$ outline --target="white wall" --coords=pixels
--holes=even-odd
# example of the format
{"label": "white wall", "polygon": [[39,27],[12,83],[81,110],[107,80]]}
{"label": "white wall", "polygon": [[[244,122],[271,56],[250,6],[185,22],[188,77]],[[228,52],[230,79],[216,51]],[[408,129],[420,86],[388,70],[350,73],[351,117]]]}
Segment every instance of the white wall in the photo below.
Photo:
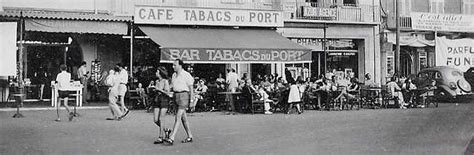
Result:
{"label": "white wall", "polygon": [[89,39],[91,38],[85,37],[75,37],[72,39],[76,39],[76,40],[80,46],[80,47],[82,51],[83,61],[85,61],[87,64],[87,71],[91,72],[90,71],[91,67],[91,61],[95,60],[97,57],[97,44],[94,42]]}

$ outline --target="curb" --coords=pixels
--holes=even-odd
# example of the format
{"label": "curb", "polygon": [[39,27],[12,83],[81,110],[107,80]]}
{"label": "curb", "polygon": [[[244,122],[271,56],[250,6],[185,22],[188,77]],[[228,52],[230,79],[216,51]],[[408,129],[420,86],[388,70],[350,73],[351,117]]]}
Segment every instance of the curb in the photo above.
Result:
{"label": "curb", "polygon": [[[56,110],[56,108],[54,107],[35,107],[37,108],[31,107],[33,108],[20,108],[20,111],[43,111],[52,110]],[[103,109],[107,109],[110,107],[106,106],[95,106],[91,107],[76,107],[77,110],[86,110]],[[18,109],[16,108],[2,108],[1,107],[0,112],[4,112],[15,111]],[[61,109],[65,108],[63,107],[59,108]],[[69,107],[72,108],[74,107]]]}

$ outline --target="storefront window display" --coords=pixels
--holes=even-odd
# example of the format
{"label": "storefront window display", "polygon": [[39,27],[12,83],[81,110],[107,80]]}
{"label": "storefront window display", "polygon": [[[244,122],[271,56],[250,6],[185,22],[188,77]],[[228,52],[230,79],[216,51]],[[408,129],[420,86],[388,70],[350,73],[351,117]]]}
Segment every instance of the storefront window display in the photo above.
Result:
{"label": "storefront window display", "polygon": [[292,41],[309,48],[313,49],[311,69],[311,76],[315,76],[325,74],[324,72],[330,72],[337,71],[342,73],[345,77],[346,73],[353,73],[358,76],[358,47],[355,40],[349,39],[328,39],[326,43],[326,55],[324,52],[323,43],[323,39],[319,38],[290,38]]}
{"label": "storefront window display", "polygon": [[352,52],[329,52],[327,61],[328,67],[328,71],[337,71],[343,73],[342,76],[348,76],[349,73],[354,73],[354,75],[358,75],[358,53]]}

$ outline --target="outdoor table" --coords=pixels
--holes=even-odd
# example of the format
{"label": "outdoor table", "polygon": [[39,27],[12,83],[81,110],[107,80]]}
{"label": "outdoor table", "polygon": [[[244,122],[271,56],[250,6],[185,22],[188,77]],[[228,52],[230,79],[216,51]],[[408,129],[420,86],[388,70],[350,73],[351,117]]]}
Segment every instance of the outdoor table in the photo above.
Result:
{"label": "outdoor table", "polygon": [[36,97],[40,98],[39,89],[40,86],[38,85],[34,85],[30,84],[32,85],[26,85],[24,86],[25,99],[36,99]]}
{"label": "outdoor table", "polygon": [[[232,98],[237,97],[235,96],[241,94],[241,92],[219,92],[216,94],[220,95],[224,95],[228,97],[229,99],[229,104],[235,107],[235,100]],[[234,108],[233,110],[235,110]]]}
{"label": "outdoor table", "polygon": [[[76,100],[76,106],[77,104],[80,108],[82,105],[82,99],[83,101],[82,95],[82,91],[83,85],[81,84],[79,85],[72,85],[69,87],[61,89],[64,91],[74,91],[75,93],[74,97],[75,96],[76,97],[75,102]],[[57,99],[59,94],[58,93],[58,89],[56,88],[56,84],[51,84],[52,90],[51,105],[54,107],[58,106],[57,105],[58,99]]]}
{"label": "outdoor table", "polygon": [[369,87],[367,88],[361,88],[361,91],[365,91],[367,92],[366,96],[360,96],[363,97],[367,97],[365,98],[369,100],[369,102],[372,101],[374,105],[372,106],[376,106],[375,105],[378,100],[376,99],[380,99],[382,98],[381,94],[382,96],[382,88],[380,87]]}
{"label": "outdoor table", "polygon": [[[412,102],[417,104],[415,105],[420,105],[420,101],[421,102],[422,102],[422,97],[421,95],[425,93],[429,93],[426,95],[431,96],[435,95],[434,94],[434,90],[430,89],[422,88],[418,88],[418,89],[409,90],[414,92],[413,93],[412,100],[415,102]],[[426,103],[422,103],[421,104],[425,104]]]}

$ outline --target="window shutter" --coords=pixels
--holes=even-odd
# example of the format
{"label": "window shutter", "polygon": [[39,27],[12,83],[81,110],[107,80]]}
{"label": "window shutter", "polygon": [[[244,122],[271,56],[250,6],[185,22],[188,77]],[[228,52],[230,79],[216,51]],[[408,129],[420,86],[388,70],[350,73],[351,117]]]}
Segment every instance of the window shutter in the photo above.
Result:
{"label": "window shutter", "polygon": [[444,13],[444,0],[430,0],[430,12],[433,13]]}
{"label": "window shutter", "polygon": [[474,0],[463,0],[463,12],[461,13],[466,14],[474,14]]}

